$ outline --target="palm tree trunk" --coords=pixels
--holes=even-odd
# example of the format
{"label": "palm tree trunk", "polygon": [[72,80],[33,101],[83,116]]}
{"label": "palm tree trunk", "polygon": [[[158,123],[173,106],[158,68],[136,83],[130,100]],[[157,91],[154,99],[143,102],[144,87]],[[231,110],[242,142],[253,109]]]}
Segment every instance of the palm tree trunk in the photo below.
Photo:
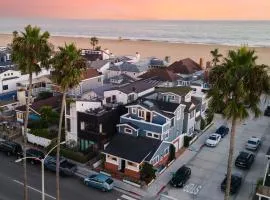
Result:
{"label": "palm tree trunk", "polygon": [[232,169],[233,161],[233,156],[235,143],[235,139],[236,123],[236,119],[233,119],[232,122],[231,130],[230,141],[229,153],[227,167],[227,175],[226,190],[224,198],[224,200],[229,200],[230,196],[231,180]]}
{"label": "palm tree trunk", "polygon": [[[32,91],[32,73],[30,73],[29,76],[29,83],[28,96],[26,100],[26,112],[24,120],[24,125],[23,142],[23,157],[26,157],[27,133],[28,122],[29,114],[29,109],[31,101]],[[28,194],[27,177],[27,159],[25,159],[23,160],[24,170],[24,200],[28,200]]]}
{"label": "palm tree trunk", "polygon": [[66,96],[66,92],[64,92],[63,95],[62,100],[61,111],[60,115],[58,131],[57,143],[58,147],[57,145],[56,164],[56,192],[57,194],[56,199],[59,200],[60,200],[60,186],[59,173],[60,161],[59,163],[60,157],[60,148],[61,136],[62,128],[62,124],[64,113],[65,104]]}

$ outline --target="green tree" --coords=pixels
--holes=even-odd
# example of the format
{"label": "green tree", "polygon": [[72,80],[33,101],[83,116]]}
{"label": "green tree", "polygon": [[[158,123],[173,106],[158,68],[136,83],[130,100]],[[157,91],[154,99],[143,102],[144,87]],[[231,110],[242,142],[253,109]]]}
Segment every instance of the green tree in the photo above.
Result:
{"label": "green tree", "polygon": [[42,121],[47,123],[50,124],[55,124],[57,123],[59,118],[59,114],[57,112],[53,110],[51,106],[42,106],[39,111],[40,115],[41,115],[41,119]]}
{"label": "green tree", "polygon": [[99,41],[97,37],[91,37],[90,40],[90,44],[92,45],[92,49],[95,50],[95,46],[99,43]]}
{"label": "green tree", "polygon": [[224,57],[222,56],[224,55],[220,54],[218,48],[215,49],[211,51],[210,52],[212,56],[212,62],[215,67],[220,61],[220,58]]}
{"label": "green tree", "polygon": [[57,200],[61,199],[60,198],[59,172],[59,162],[60,150],[60,146],[62,127],[62,123],[64,112],[65,105],[66,101],[66,95],[68,90],[73,88],[77,86],[80,82],[82,77],[82,73],[86,68],[86,64],[85,60],[81,57],[81,51],[77,49],[73,43],[68,45],[66,43],[64,47],[59,47],[59,52],[57,52],[55,56],[52,60],[52,64],[54,69],[52,76],[53,81],[59,86],[63,94],[61,109],[60,114],[58,133],[57,142],[58,146],[57,147],[57,152],[56,175],[56,180]]}
{"label": "green tree", "polygon": [[[24,132],[23,136],[24,140],[24,156],[26,156],[26,151],[25,153],[27,140],[26,136],[28,122],[29,112],[29,104],[31,103],[32,91],[32,83],[33,73],[38,73],[41,71],[41,67],[49,68],[49,60],[51,55],[52,47],[48,42],[49,36],[50,36],[48,32],[41,33],[40,27],[33,27],[29,25],[25,28],[25,32],[21,32],[19,33],[16,31],[13,32],[13,40],[11,45],[12,49],[12,61],[17,64],[20,71],[24,74],[28,74],[29,76],[28,98],[26,100],[26,111],[24,119]],[[24,158],[24,200],[28,199],[27,178],[27,172],[26,161]]]}
{"label": "green tree", "polygon": [[210,74],[210,82],[212,85],[207,97],[211,97],[209,108],[212,113],[216,112],[220,107],[224,108],[222,114],[227,120],[231,121],[230,143],[227,167],[227,177],[226,190],[224,198],[225,200],[229,200],[233,157],[234,150],[236,129],[237,123],[249,117],[249,110],[257,118],[261,113],[259,106],[261,100],[261,96],[267,93],[268,95],[270,90],[269,77],[267,73],[265,65],[257,65],[256,63],[257,57],[254,51],[250,50],[246,47],[242,47],[237,50],[233,50],[229,51],[228,55],[221,64],[213,68]]}
{"label": "green tree", "polygon": [[141,180],[146,181],[144,182],[149,183],[152,179],[156,178],[155,171],[156,170],[152,167],[154,166],[146,162],[144,162],[140,170],[140,172]]}

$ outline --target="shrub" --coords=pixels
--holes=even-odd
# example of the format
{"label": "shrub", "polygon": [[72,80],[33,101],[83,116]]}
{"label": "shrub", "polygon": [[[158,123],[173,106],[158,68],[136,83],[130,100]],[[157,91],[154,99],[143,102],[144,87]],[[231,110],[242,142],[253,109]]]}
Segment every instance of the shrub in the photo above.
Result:
{"label": "shrub", "polygon": [[263,178],[259,178],[256,183],[256,190],[257,190],[259,186],[263,185]]}
{"label": "shrub", "polygon": [[205,121],[202,117],[200,125],[200,130],[205,130],[203,129],[207,126],[206,125]]}
{"label": "shrub", "polygon": [[48,91],[42,91],[44,92],[40,92],[38,95],[37,99],[39,100],[46,99],[53,96],[53,93]]}
{"label": "shrub", "polygon": [[169,155],[168,162],[170,162],[175,159],[175,147],[172,143],[169,148]]}
{"label": "shrub", "polygon": [[44,129],[40,128],[42,129],[32,129],[31,128],[30,133],[36,136],[43,137],[43,138],[52,139],[58,136],[48,131],[48,129]]}
{"label": "shrub", "polygon": [[184,136],[184,147],[188,147],[190,142],[192,139],[192,137],[188,136]]}
{"label": "shrub", "polygon": [[211,123],[213,121],[214,115],[214,114],[210,112],[208,113],[207,114],[206,119],[207,125]]}
{"label": "shrub", "polygon": [[147,184],[151,182],[154,178],[156,178],[155,172],[156,170],[152,167],[154,166],[150,164],[145,162],[145,164],[144,162],[140,170],[140,172],[141,180],[146,182]]}

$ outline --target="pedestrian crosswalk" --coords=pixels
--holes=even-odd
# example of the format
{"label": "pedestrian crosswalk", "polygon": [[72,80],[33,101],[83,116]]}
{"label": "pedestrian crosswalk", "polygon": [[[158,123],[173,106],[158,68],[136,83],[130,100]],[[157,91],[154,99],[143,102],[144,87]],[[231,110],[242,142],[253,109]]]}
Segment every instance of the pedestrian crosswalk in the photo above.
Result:
{"label": "pedestrian crosswalk", "polygon": [[127,195],[124,194],[119,198],[116,200],[138,200],[138,199],[131,197]]}

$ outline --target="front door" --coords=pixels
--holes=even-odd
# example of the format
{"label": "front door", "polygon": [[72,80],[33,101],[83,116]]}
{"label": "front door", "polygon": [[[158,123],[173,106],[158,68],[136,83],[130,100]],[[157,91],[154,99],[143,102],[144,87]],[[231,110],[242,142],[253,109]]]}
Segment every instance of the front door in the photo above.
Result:
{"label": "front door", "polygon": [[151,113],[150,112],[146,112],[146,121],[149,122],[150,122],[151,118]]}
{"label": "front door", "polygon": [[124,173],[126,165],[126,162],[123,158],[121,161],[121,166],[120,171]]}

